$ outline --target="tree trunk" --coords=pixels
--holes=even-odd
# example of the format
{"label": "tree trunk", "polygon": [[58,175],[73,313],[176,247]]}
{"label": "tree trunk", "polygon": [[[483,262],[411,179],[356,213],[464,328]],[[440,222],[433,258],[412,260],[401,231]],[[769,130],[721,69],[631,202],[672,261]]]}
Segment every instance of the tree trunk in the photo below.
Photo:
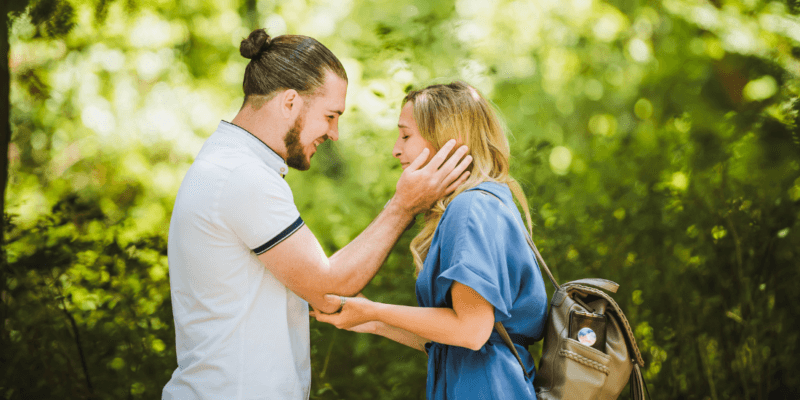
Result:
{"label": "tree trunk", "polygon": [[[3,1],[0,7],[3,23],[3,27],[0,39],[0,54],[2,54],[0,62],[0,208],[5,214],[5,195],[8,178],[8,163],[9,165],[8,153],[11,133],[10,126],[10,82],[9,59],[9,32],[10,24],[8,3]],[[5,226],[5,216],[0,221],[0,232],[4,232]],[[4,234],[0,240],[0,247],[4,254]]]}
{"label": "tree trunk", "polygon": [[[8,1],[0,1],[0,16],[3,24],[0,35],[0,52],[2,59],[0,63],[0,210],[2,214],[0,218],[0,325],[0,348],[8,348],[7,330],[3,328],[8,315],[6,300],[6,280],[5,275],[7,271],[6,265],[7,261],[5,251],[5,194],[8,178],[8,170],[9,160],[8,155],[11,132],[10,127],[10,104],[9,35],[10,24],[9,5]],[[0,355],[0,364],[7,365],[4,355]]]}

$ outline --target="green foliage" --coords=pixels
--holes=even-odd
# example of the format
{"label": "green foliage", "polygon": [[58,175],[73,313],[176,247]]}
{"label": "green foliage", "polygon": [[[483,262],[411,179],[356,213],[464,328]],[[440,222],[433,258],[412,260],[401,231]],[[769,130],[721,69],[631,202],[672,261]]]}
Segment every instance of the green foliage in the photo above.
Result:
{"label": "green foliage", "polygon": [[[410,88],[460,78],[475,85],[494,102],[509,126],[513,171],[525,189],[534,219],[534,239],[560,281],[595,276],[621,283],[617,299],[632,322],[646,362],[645,376],[654,398],[796,398],[800,392],[796,356],[800,342],[793,321],[798,311],[800,183],[799,34],[797,2],[661,0],[657,2],[577,1],[359,1],[327,2],[215,1],[167,2],[43,0],[31,3],[31,12],[15,19],[11,29],[12,140],[8,211],[15,216],[6,230],[8,265],[3,267],[4,361],[0,392],[6,398],[154,398],[176,365],[165,255],[170,212],[179,183],[203,141],[221,119],[231,120],[241,104],[241,78],[246,60],[238,56],[238,43],[253,27],[266,26],[271,34],[300,33],[317,37],[343,59],[350,80],[339,142],[322,145],[308,172],[287,175],[302,216],[330,255],[346,244],[370,223],[393,193],[400,170],[391,153],[401,98]],[[382,338],[346,332],[312,321],[312,399],[415,399],[424,397],[426,356]],[[405,233],[379,274],[363,292],[374,300],[415,306],[413,266],[407,246],[417,229]],[[74,18],[75,26],[60,38],[49,37],[66,23],[35,17],[41,8]]]}
{"label": "green foliage", "polygon": [[130,396],[153,398],[160,396],[160,388],[150,383],[168,380],[174,368],[175,350],[167,272],[166,243],[164,236],[143,237],[133,242],[122,242],[119,233],[125,228],[111,224],[96,204],[86,203],[71,195],[57,204],[48,215],[24,230],[12,223],[6,235],[9,266],[3,271],[7,289],[3,294],[3,302],[11,312],[5,326],[10,341],[0,387],[4,398],[123,398]]}
{"label": "green foliage", "polygon": [[32,23],[38,27],[37,35],[57,37],[68,34],[75,24],[74,19],[74,9],[70,3],[62,0],[32,0],[29,5],[28,16],[29,14]]}

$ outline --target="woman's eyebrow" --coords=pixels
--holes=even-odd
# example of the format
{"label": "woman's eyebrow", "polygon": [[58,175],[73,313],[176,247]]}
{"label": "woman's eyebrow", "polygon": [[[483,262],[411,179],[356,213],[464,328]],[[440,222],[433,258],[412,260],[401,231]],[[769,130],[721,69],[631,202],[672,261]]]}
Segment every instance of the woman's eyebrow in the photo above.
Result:
{"label": "woman's eyebrow", "polygon": [[400,128],[407,128],[405,129],[409,128],[409,127],[401,123],[399,123],[398,126]]}

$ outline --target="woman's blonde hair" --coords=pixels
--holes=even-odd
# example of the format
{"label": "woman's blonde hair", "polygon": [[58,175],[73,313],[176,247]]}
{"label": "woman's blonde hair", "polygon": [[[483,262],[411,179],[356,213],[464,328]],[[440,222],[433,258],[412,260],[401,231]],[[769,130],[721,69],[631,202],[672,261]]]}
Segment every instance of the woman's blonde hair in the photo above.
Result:
{"label": "woman's blonde hair", "polygon": [[486,181],[498,182],[507,184],[522,207],[529,227],[531,226],[531,219],[526,199],[520,185],[509,175],[509,160],[510,154],[508,142],[503,126],[494,109],[474,87],[460,81],[445,85],[433,85],[407,94],[403,101],[403,105],[410,101],[413,108],[413,115],[420,133],[437,151],[450,139],[456,139],[458,143],[467,145],[473,160],[468,170],[472,172],[468,179],[452,193],[437,201],[425,214],[424,226],[421,231],[412,241],[410,247],[416,267],[417,275],[421,271],[439,221],[450,201],[462,192]]}

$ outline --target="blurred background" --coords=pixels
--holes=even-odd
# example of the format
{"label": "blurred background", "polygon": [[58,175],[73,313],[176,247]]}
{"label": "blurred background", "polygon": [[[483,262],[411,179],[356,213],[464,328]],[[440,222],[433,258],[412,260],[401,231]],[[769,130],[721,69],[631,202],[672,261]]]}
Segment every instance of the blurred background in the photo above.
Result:
{"label": "blurred background", "polygon": [[[409,89],[462,78],[491,99],[507,123],[513,158],[512,171],[525,190],[534,218],[534,239],[559,281],[600,276],[622,284],[616,298],[631,322],[646,362],[644,375],[654,399],[800,399],[799,353],[800,203],[800,24],[798,0],[655,0],[651,1],[585,0],[340,0],[3,0],[9,31],[3,33],[0,117],[9,117],[0,139],[5,186],[1,294],[0,397],[7,399],[90,399],[157,398],[177,365],[165,244],[171,211],[180,182],[201,146],[221,119],[232,120],[242,103],[241,81],[247,60],[238,54],[239,43],[254,28],[266,27],[270,35],[301,34],[316,37],[343,61],[349,77],[347,111],[340,122],[341,140],[322,146],[309,171],[286,176],[302,216],[330,255],[365,229],[392,195],[401,170],[391,155],[401,100]],[[382,338],[341,331],[312,320],[312,399],[424,399],[426,355]],[[416,306],[414,269],[408,246],[418,227],[407,232],[364,294],[379,301]],[[537,361],[542,345],[530,346]]]}

